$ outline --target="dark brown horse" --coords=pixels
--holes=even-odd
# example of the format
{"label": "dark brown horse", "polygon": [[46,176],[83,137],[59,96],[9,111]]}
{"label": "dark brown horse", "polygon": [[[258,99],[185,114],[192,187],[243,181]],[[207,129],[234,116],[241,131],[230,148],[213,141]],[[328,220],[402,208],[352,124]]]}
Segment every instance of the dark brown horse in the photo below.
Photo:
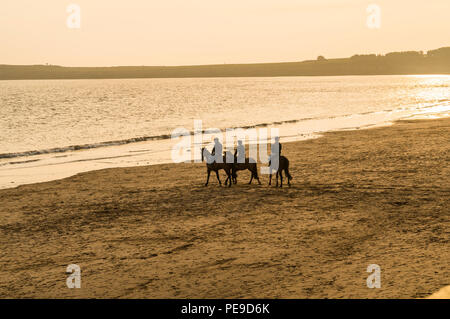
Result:
{"label": "dark brown horse", "polygon": [[245,170],[249,170],[251,173],[251,178],[248,184],[251,184],[254,177],[257,180],[259,185],[261,185],[258,174],[257,163],[251,158],[245,158],[245,163],[237,163],[237,159],[235,157],[234,160],[234,164],[233,166],[232,177],[235,185],[237,182],[237,176],[236,172],[238,171]]}
{"label": "dark brown horse", "polygon": [[[216,172],[217,180],[219,181],[219,185],[221,185],[222,184],[219,176],[219,170],[223,169],[227,175],[227,178],[225,184],[226,186],[228,183],[228,187],[231,187],[232,182],[231,184],[232,176],[231,178],[232,170],[232,166],[233,164],[225,162],[225,157],[224,155],[223,163],[217,163],[214,161],[211,163],[206,162],[207,172],[207,180],[204,186],[208,186],[210,176],[211,172],[212,171]],[[202,147],[201,151],[202,157],[202,163],[204,160],[204,153],[206,149]]]}
{"label": "dark brown horse", "polygon": [[[280,156],[279,161],[279,166],[276,175],[276,187],[278,187],[278,176],[280,176],[280,180],[281,182],[280,187],[284,186],[283,185],[283,177],[282,172],[284,169],[287,178],[288,180],[288,185],[291,186],[290,181],[293,179],[289,172],[289,161],[286,157],[282,156]],[[270,174],[269,185],[271,185],[272,173],[271,161],[269,161],[270,170]]]}

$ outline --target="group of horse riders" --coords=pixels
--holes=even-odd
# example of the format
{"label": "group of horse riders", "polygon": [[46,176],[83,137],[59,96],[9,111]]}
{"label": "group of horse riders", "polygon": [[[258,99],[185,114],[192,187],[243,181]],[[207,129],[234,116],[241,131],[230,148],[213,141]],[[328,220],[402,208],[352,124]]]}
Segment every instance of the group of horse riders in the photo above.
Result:
{"label": "group of horse riders", "polygon": [[[221,183],[218,172],[218,171],[222,169],[227,173],[227,178],[225,184],[231,186],[231,182],[237,183],[237,176],[236,172],[240,170],[249,170],[252,175],[249,183],[250,185],[254,177],[260,185],[261,183],[258,176],[257,165],[256,161],[251,158],[246,158],[246,150],[241,140],[239,140],[234,155],[228,151],[223,154],[223,147],[218,138],[214,138],[214,146],[210,154],[206,148],[202,148],[202,161],[206,156],[207,168],[207,180],[205,186],[209,185],[208,184],[211,171],[215,171],[220,185]],[[269,186],[271,183],[272,171],[276,171],[276,181],[278,187],[278,176],[280,176],[281,182],[281,188],[283,181],[282,170],[284,170],[290,187],[291,176],[289,173],[289,162],[286,157],[281,156],[282,145],[279,141],[278,135],[271,146],[271,154],[269,158],[270,177]]]}

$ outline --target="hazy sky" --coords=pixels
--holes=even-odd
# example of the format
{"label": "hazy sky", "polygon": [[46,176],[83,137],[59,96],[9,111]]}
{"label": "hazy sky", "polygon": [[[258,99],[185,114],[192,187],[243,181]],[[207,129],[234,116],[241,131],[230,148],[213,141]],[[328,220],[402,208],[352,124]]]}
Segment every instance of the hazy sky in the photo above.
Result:
{"label": "hazy sky", "polygon": [[[320,55],[327,57],[345,57],[358,53],[385,53],[391,51],[414,50],[427,50],[450,45],[450,0],[217,0],[0,0],[0,64],[54,64],[72,66],[143,65],[175,65],[291,61],[313,59]],[[369,29],[366,24],[368,14],[365,9],[373,2],[382,8],[380,29]],[[69,29],[66,24],[69,14],[65,10],[70,3],[78,4],[81,9],[81,29]]]}

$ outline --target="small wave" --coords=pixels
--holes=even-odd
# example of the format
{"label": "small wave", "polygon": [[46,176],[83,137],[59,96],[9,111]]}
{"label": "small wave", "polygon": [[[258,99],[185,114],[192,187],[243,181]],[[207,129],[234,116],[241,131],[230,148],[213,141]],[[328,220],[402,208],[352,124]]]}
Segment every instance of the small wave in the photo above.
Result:
{"label": "small wave", "polygon": [[[89,144],[75,145],[63,147],[57,147],[48,149],[9,153],[0,154],[0,159],[23,157],[56,153],[63,153],[72,151],[85,150],[96,148],[112,146],[117,146],[127,144],[149,141],[170,139],[173,137],[178,137],[183,135],[183,133],[177,133],[173,134],[163,134],[159,135],[138,137],[121,140],[109,141]],[[248,129],[261,127],[265,127],[273,125],[280,125],[290,123],[295,123],[308,120],[312,120],[315,118],[304,118],[292,120],[280,121],[268,123],[262,123],[251,125],[238,127],[234,127],[234,129],[240,128],[244,129]],[[221,132],[221,129],[206,129],[201,131],[202,134],[212,134]],[[189,134],[199,134],[199,131],[190,131]]]}
{"label": "small wave", "polygon": [[[178,137],[183,135],[183,133],[177,133],[175,134],[163,134],[159,135],[138,137],[121,140],[110,141],[88,144],[76,145],[39,150],[26,151],[22,152],[0,154],[0,159],[22,157],[39,155],[57,153],[63,153],[72,151],[85,150],[96,148],[112,146],[117,146],[127,144],[149,141],[170,139],[173,137]],[[324,117],[311,117],[264,123],[250,125],[237,127],[233,127],[234,130],[239,128],[246,129],[265,127],[276,125],[291,124],[310,120],[333,119],[348,116],[352,116],[356,114],[349,114],[345,115]],[[201,131],[202,134],[212,134],[221,132],[221,129],[206,129]],[[195,131],[189,131],[190,135],[198,134],[201,132]],[[365,112],[364,114],[375,113],[373,112]]]}
{"label": "small wave", "polygon": [[39,159],[29,159],[31,160],[17,161],[8,162],[8,164],[13,165],[18,164],[22,164],[36,162],[41,160]]}
{"label": "small wave", "polygon": [[68,146],[66,147],[59,147],[47,149],[20,152],[12,153],[6,153],[0,154],[0,159],[21,157],[38,155],[56,153],[62,153],[71,151],[84,150],[103,147],[114,146],[147,141],[155,140],[170,139],[172,136],[168,134],[163,134],[161,135],[153,136],[149,136],[139,137],[121,140],[103,142],[88,144]]}
{"label": "small wave", "polygon": [[[27,151],[22,152],[8,153],[0,154],[0,159],[23,157],[56,153],[62,153],[74,151],[113,146],[142,142],[169,139],[176,137],[183,136],[186,132],[183,133],[167,134],[137,137],[127,139],[95,143],[52,148],[48,149]],[[261,123],[237,127],[233,127],[233,129],[249,129],[273,126],[277,126],[287,124],[293,124],[313,120],[330,120],[339,118],[380,113],[380,111],[375,111],[371,112],[367,112],[348,114],[333,116],[309,117],[279,121]],[[206,129],[201,131],[202,134],[212,134],[221,132],[221,129]],[[190,135],[198,134],[201,132],[195,131],[189,131]],[[391,112],[394,110],[390,109],[381,112]],[[436,106],[436,104],[432,104],[434,105],[426,106],[426,108]],[[448,100],[441,100],[440,103],[450,101]],[[25,162],[9,162],[15,164],[16,164]],[[63,155],[57,156],[62,158]]]}

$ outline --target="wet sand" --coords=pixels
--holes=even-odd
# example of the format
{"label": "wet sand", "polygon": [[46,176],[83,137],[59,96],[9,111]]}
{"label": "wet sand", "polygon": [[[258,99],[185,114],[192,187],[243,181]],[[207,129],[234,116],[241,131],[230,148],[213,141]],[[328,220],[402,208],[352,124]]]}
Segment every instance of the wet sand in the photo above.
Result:
{"label": "wet sand", "polygon": [[[319,139],[283,144],[283,154],[290,159],[293,187],[281,189],[267,186],[268,176],[261,176],[262,185],[247,185],[250,172],[239,172],[239,184],[231,188],[219,187],[215,176],[211,176],[210,185],[205,187],[205,164],[174,164],[92,171],[61,180],[0,190],[0,298],[39,298],[301,298],[423,298],[450,284],[450,118],[441,120],[403,121],[391,127],[330,133]],[[70,263],[81,266],[81,289],[67,289],[65,269]],[[366,287],[367,267],[370,263],[381,266],[381,289],[370,289]]]}

